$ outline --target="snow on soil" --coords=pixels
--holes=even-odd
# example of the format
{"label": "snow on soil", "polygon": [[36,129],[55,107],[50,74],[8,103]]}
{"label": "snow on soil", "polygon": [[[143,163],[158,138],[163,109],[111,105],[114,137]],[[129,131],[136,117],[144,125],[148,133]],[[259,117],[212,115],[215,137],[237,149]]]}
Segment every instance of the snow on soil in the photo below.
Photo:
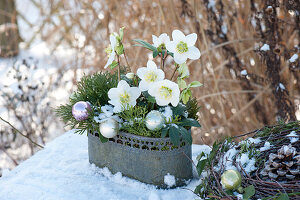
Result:
{"label": "snow on soil", "polygon": [[[88,145],[86,136],[74,134],[73,131],[69,131],[46,145],[46,147],[11,171],[5,170],[2,178],[0,178],[0,200],[86,200],[134,200],[193,200],[197,198],[192,192],[186,189],[180,188],[165,190],[161,189],[157,189],[152,185],[148,185],[122,176],[122,173],[111,174],[107,168],[101,169],[92,164],[89,164],[88,155]],[[193,160],[195,160],[197,155],[200,154],[202,149],[200,145],[193,145]],[[201,181],[195,178],[188,185],[184,187],[193,190]]]}

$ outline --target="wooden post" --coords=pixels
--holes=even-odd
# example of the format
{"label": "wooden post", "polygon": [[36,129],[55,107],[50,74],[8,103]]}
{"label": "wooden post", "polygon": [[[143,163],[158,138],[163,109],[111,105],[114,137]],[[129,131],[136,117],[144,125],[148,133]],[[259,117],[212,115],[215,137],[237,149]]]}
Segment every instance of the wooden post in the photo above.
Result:
{"label": "wooden post", "polygon": [[14,0],[0,0],[0,57],[8,57],[17,55],[19,51],[19,33],[17,25],[17,17],[16,19],[17,14]]}

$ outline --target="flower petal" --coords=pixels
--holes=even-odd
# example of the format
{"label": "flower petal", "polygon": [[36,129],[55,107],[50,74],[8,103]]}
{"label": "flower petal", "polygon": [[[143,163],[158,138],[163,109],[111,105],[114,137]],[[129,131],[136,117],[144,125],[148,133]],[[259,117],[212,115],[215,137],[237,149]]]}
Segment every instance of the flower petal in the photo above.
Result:
{"label": "flower petal", "polygon": [[179,30],[174,30],[172,33],[172,37],[174,41],[181,41],[185,40],[185,35]]}
{"label": "flower petal", "polygon": [[155,96],[156,102],[159,106],[167,106],[169,103],[169,101],[156,97]]}
{"label": "flower petal", "polygon": [[186,42],[189,47],[192,46],[194,46],[196,42],[197,38],[197,34],[195,33],[193,33],[186,36]]}
{"label": "flower petal", "polygon": [[117,43],[117,40],[115,36],[111,34],[110,37],[110,41],[112,50],[114,51],[115,47]]}
{"label": "flower petal", "polygon": [[108,96],[111,100],[112,99],[118,98],[119,94],[119,89],[117,88],[111,88],[108,92]]}
{"label": "flower petal", "polygon": [[157,36],[153,35],[152,36],[153,46],[156,47],[160,46],[159,45],[159,38]]}
{"label": "flower petal", "polygon": [[149,82],[148,84],[145,80],[141,80],[139,84],[139,89],[142,91],[147,91],[149,88]]}
{"label": "flower petal", "polygon": [[194,59],[192,60],[198,59],[200,58],[201,54],[198,48],[194,47],[196,46],[193,46],[189,47],[189,49],[187,53],[187,57],[190,59]]}
{"label": "flower petal", "polygon": [[120,90],[120,89],[125,90],[129,90],[130,88],[129,84],[124,80],[121,80],[118,84],[117,88]]}
{"label": "flower petal", "polygon": [[137,87],[131,87],[128,91],[128,92],[133,100],[136,101],[136,100],[141,94],[141,90]]}
{"label": "flower petal", "polygon": [[157,72],[158,78],[157,76],[157,81],[160,81],[164,79],[165,77],[165,73],[160,69],[158,69]]}
{"label": "flower petal", "polygon": [[144,76],[148,70],[146,67],[141,67],[143,68],[139,68],[137,71],[137,76],[141,79],[145,78],[144,77]]}
{"label": "flower petal", "polygon": [[157,70],[157,66],[154,61],[150,60],[148,60],[147,64],[147,68],[151,70],[155,70],[153,71]]}
{"label": "flower petal", "polygon": [[164,33],[160,35],[159,38],[159,39],[161,43],[165,43],[166,44],[168,42],[170,42],[170,37],[165,33]]}
{"label": "flower petal", "polygon": [[159,85],[161,81],[157,82],[156,82],[150,85],[148,92],[150,95],[154,97],[158,92]]}
{"label": "flower petal", "polygon": [[104,67],[105,70],[109,65],[111,65],[115,58],[115,51],[111,51],[113,52],[109,55],[109,58],[105,66]]}
{"label": "flower petal", "polygon": [[181,64],[185,62],[186,62],[187,58],[187,55],[185,54],[179,54],[175,52],[174,55],[174,60],[177,64]]}
{"label": "flower petal", "polygon": [[177,43],[174,41],[169,41],[171,42],[167,42],[166,45],[166,49],[170,52],[174,53],[176,51],[176,47]]}

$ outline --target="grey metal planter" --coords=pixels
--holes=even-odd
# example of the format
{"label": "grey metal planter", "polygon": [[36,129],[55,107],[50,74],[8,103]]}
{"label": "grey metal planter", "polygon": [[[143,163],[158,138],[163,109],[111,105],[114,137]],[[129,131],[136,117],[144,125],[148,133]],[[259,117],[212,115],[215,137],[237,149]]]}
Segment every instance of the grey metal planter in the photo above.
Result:
{"label": "grey metal planter", "polygon": [[173,175],[176,179],[176,186],[181,186],[185,184],[187,180],[192,178],[191,147],[192,146],[182,141],[180,147],[173,148],[169,138],[152,138],[139,136],[122,132],[105,143],[101,143],[97,133],[88,133],[88,142],[89,162],[94,164],[99,167],[106,167],[113,173],[120,172],[126,176],[148,184],[156,185],[162,188],[166,188],[164,181],[164,176],[168,174]]}

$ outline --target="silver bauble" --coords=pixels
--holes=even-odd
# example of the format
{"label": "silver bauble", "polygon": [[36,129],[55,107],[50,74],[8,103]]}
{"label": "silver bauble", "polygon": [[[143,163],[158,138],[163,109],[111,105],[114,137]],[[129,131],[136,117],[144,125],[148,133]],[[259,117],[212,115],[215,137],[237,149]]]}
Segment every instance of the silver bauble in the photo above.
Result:
{"label": "silver bauble", "polygon": [[116,136],[118,134],[119,130],[119,123],[114,119],[110,118],[106,120],[101,123],[100,124],[99,126],[100,132],[104,137],[108,138],[112,138]]}
{"label": "silver bauble", "polygon": [[146,127],[150,130],[156,131],[161,129],[163,127],[164,123],[164,121],[165,121],[163,116],[162,115],[159,111],[154,110],[150,112],[149,112],[146,117],[145,122]]}
{"label": "silver bauble", "polygon": [[75,103],[72,108],[72,114],[74,118],[78,121],[82,121],[87,119],[89,116],[89,111],[91,111],[91,106],[89,102],[82,101],[78,101],[80,102]]}

